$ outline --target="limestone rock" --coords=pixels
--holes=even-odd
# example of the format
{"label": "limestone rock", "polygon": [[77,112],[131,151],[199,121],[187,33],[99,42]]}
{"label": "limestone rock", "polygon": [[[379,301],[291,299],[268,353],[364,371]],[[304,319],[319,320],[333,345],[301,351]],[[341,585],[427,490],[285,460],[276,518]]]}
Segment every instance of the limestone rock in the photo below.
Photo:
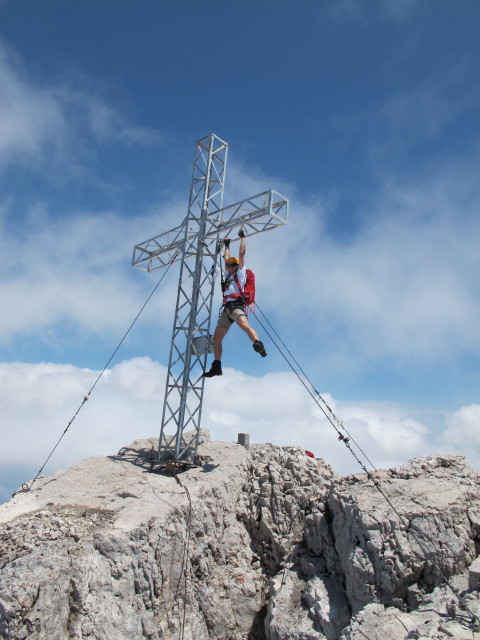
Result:
{"label": "limestone rock", "polygon": [[469,589],[480,590],[480,558],[476,558],[469,568]]}
{"label": "limestone rock", "polygon": [[40,478],[29,492],[20,492],[0,509],[0,638],[11,640],[141,640],[337,640],[399,640],[405,638],[471,638],[480,613],[476,560],[480,545],[480,481],[460,456],[436,456],[416,459],[397,469],[338,478],[323,460],[310,458],[299,448],[252,444],[249,450],[235,443],[209,442],[208,432],[202,432],[201,465],[174,476],[154,471],[156,439],[138,440],[111,457],[93,457],[53,476]]}

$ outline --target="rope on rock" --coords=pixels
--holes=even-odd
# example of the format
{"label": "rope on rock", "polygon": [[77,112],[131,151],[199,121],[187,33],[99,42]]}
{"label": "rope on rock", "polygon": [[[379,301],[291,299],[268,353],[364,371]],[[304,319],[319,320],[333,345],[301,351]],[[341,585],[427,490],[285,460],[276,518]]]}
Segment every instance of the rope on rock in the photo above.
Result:
{"label": "rope on rock", "polygon": [[187,564],[189,560],[190,554],[191,527],[192,515],[192,502],[190,493],[187,486],[183,484],[179,478],[176,469],[173,474],[176,481],[185,491],[189,502],[189,507],[186,524],[186,529],[187,535],[183,547],[182,562],[175,594],[175,602],[177,600],[182,574],[184,578],[183,609],[182,618],[180,622],[181,626],[180,635],[180,640],[184,640],[186,616],[187,586]]}
{"label": "rope on rock", "polygon": [[104,374],[108,367],[132,329],[138,319],[157,290],[178,255],[179,251],[177,251],[171,260],[163,274],[149,295],[115,349],[90,389],[82,401],[72,418],[71,418],[63,432],[32,481],[22,484],[21,488],[12,494],[12,497],[23,492],[29,492],[39,477],[72,424],[83,407],[90,397],[97,384]]}

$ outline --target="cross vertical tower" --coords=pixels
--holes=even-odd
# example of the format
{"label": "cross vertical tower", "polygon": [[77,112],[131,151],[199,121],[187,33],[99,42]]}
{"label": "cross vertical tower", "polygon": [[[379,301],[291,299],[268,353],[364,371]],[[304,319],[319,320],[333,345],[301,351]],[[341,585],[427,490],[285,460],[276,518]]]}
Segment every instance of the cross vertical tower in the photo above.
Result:
{"label": "cross vertical tower", "polygon": [[[195,435],[200,427],[204,383],[205,379],[200,375],[193,376],[193,371],[199,363],[204,370],[208,352],[209,328],[213,297],[214,277],[217,250],[216,242],[204,242],[209,211],[222,208],[228,145],[213,135],[197,142],[196,146],[187,217],[184,222],[185,230],[181,252],[182,258],[168,369],[161,428],[159,452],[166,445],[166,431],[172,422],[177,426],[175,440],[168,445],[175,460],[183,460],[191,450],[192,443],[185,440],[183,433],[191,427],[195,429]],[[196,436],[193,453],[196,454]]]}
{"label": "cross vertical tower", "polygon": [[[180,271],[160,435],[158,457],[161,462],[170,461],[192,463],[196,459],[205,379],[202,375],[211,346],[210,325],[214,292],[216,266],[222,244],[220,234],[227,236],[230,230],[243,226],[247,237],[287,223],[288,201],[272,189],[222,209],[228,144],[213,134],[196,142],[193,171],[187,216],[180,226],[135,246],[132,265],[148,272],[181,260]],[[193,429],[193,435],[186,439],[185,431]],[[173,435],[166,435],[170,427],[176,431]]]}

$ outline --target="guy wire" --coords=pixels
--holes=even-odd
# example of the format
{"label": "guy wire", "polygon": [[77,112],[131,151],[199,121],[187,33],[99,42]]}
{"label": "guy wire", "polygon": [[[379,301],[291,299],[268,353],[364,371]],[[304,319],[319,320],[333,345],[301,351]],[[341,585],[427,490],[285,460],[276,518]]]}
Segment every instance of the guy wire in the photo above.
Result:
{"label": "guy wire", "polygon": [[[320,394],[316,389],[297,361],[266,317],[257,303],[254,303],[264,318],[312,388],[316,395],[313,394],[311,390],[275,341],[272,336],[258,317],[254,310],[254,313],[259,323],[304,387],[336,431],[338,435],[338,439],[342,441],[359,464],[368,477],[402,523],[408,528],[411,525],[397,509],[383,489],[378,481],[366,467],[352,448],[350,444],[351,439],[375,472],[375,467],[366,454],[350,435],[346,428],[338,419]],[[469,609],[464,603],[462,598],[449,579],[445,575],[441,567],[436,565],[445,583],[457,599],[461,607],[467,612],[470,617],[470,626],[477,630],[480,626],[480,618]],[[414,537],[425,555],[428,555],[421,541],[414,534]],[[331,413],[331,417],[318,402],[319,397]],[[345,437],[334,423],[334,419],[349,437]]]}
{"label": "guy wire", "polygon": [[27,492],[31,490],[34,484],[39,477],[52,456],[86,402],[89,400],[91,395],[97,384],[104,374],[106,370],[132,329],[135,324],[160,285],[178,255],[179,251],[178,249],[167,266],[162,276],[157,283],[142,306],[105,365],[87,394],[84,398],[73,416],[68,423],[66,427],[49,454],[41,467],[32,481],[22,484],[21,488],[12,494],[12,497],[21,492]]}

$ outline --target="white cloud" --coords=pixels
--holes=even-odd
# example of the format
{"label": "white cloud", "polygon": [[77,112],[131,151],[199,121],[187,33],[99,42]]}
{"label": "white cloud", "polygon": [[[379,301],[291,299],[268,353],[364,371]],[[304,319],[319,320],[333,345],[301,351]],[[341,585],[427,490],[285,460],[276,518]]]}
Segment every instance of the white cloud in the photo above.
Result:
{"label": "white cloud", "polygon": [[[402,183],[385,170],[382,188],[365,203],[358,203],[356,218],[358,228],[344,244],[336,241],[328,231],[328,220],[337,213],[332,202],[321,195],[308,199],[297,194],[293,185],[265,175],[257,168],[247,167],[230,157],[227,179],[226,204],[273,187],[291,198],[289,226],[249,239],[247,261],[257,274],[259,304],[268,313],[273,309],[285,329],[286,338],[297,340],[299,321],[307,321],[309,333],[322,358],[338,367],[359,369],[387,358],[408,362],[444,360],[466,350],[480,353],[478,274],[480,228],[476,212],[480,195],[475,170],[479,159],[474,153],[467,159],[452,158],[449,162],[430,167],[423,175]],[[128,325],[154,278],[140,280],[127,272],[133,244],[178,224],[185,216],[185,203],[165,201],[141,217],[128,219],[114,211],[66,209],[61,217],[41,204],[32,207],[26,219],[12,200],[2,206],[0,250],[2,265],[0,296],[7,311],[0,320],[0,340],[5,346],[16,337],[28,334],[45,341],[54,340],[58,327],[68,323],[71,330],[104,335],[113,329],[116,335]],[[0,99],[0,128],[6,132],[0,155],[6,162],[33,154],[48,159],[45,149],[54,141],[64,150],[75,137],[71,122],[79,122],[96,137],[148,141],[148,132],[129,126],[118,112],[94,94],[64,87],[41,88],[28,79],[20,63],[3,43],[0,47],[0,74],[7,88]],[[391,120],[389,127],[409,119],[418,96],[412,95],[385,107],[383,121]],[[176,280],[169,277],[159,293],[159,307],[172,310],[157,317],[161,328],[169,328],[174,308]],[[448,93],[449,80],[441,91],[426,92],[422,100],[424,120],[436,98]],[[446,104],[437,117],[436,131],[459,116],[458,110],[449,115]],[[76,118],[66,117],[75,102]]]}
{"label": "white cloud", "polygon": [[20,163],[34,169],[41,169],[48,174],[52,169],[52,163],[61,169],[63,181],[69,177],[69,172],[77,173],[80,165],[84,164],[83,170],[88,172],[87,164],[92,161],[92,153],[87,147],[95,147],[98,141],[140,145],[163,144],[167,138],[158,131],[131,125],[120,112],[109,104],[101,95],[95,95],[91,87],[83,86],[81,79],[77,79],[77,86],[73,85],[71,79],[55,84],[42,84],[30,76],[21,59],[4,41],[0,40],[0,85],[2,89],[0,96],[0,167],[5,167],[14,163]]}
{"label": "white cloud", "polygon": [[[11,466],[29,466],[37,471],[97,380],[100,372],[71,366],[48,363],[33,364],[17,363],[1,363],[0,368],[0,407],[2,430],[1,464]],[[47,470],[63,468],[84,457],[115,454],[118,449],[135,439],[154,435],[160,430],[159,419],[161,411],[166,372],[165,368],[147,358],[137,358],[119,364],[108,370],[98,382],[89,399],[83,406],[67,432]]]}
{"label": "white cloud", "polygon": [[119,141],[127,145],[133,144],[147,146],[162,144],[169,140],[170,136],[155,130],[130,124],[120,112],[102,99],[85,91],[73,91],[63,89],[62,94],[66,104],[70,109],[75,105],[76,109],[80,108],[80,114],[84,114],[87,126],[95,138],[105,141]]}
{"label": "white cloud", "polygon": [[[327,200],[302,201],[292,188],[266,176],[254,178],[236,165],[232,166],[231,195],[245,196],[273,186],[292,195],[289,225],[248,240],[247,261],[257,274],[259,307],[281,328],[282,335],[294,350],[304,339],[304,321],[314,348],[306,356],[314,362],[317,358],[339,369],[358,370],[387,359],[402,364],[433,363],[455,358],[465,352],[480,353],[480,293],[478,285],[480,225],[475,208],[480,196],[473,169],[462,172],[460,167],[442,167],[427,180],[405,184],[389,182],[371,203],[359,206],[359,227],[346,244],[333,240],[327,230],[328,217],[334,215]],[[162,272],[140,274],[129,267],[133,244],[179,223],[184,218],[185,203],[165,201],[142,217],[127,219],[112,211],[71,211],[61,220],[41,206],[33,207],[21,232],[13,222],[17,212],[12,203],[4,205],[1,219],[0,252],[2,267],[0,295],[7,311],[0,319],[0,341],[7,346],[14,339],[27,334],[49,343],[67,322],[70,331],[79,331],[91,335],[121,335]],[[171,271],[159,290],[152,308],[145,310],[145,317],[169,332],[175,307],[176,275]]]}
{"label": "white cloud", "polygon": [[[146,291],[150,292],[165,270],[148,276],[133,270],[130,263],[134,243],[144,239],[145,230],[162,220],[169,224],[176,211],[180,216],[178,203],[165,204],[166,214],[158,209],[150,215],[128,220],[112,212],[81,212],[67,216],[62,221],[38,206],[31,211],[21,234],[9,219],[15,215],[15,209],[6,206],[0,221],[0,249],[3,277],[0,283],[0,296],[7,311],[0,317],[0,343],[7,345],[12,339],[27,334],[48,341],[68,322],[71,330],[101,335],[114,331],[116,335],[126,328],[146,298]],[[156,313],[158,326],[170,326],[172,317],[157,313],[159,309],[174,307],[176,289],[175,278],[170,277],[162,285],[151,306],[145,310],[144,318]]]}
{"label": "white cloud", "polygon": [[469,459],[477,469],[480,465],[480,405],[476,404],[463,407],[447,416],[445,421],[446,425],[443,435],[442,441],[445,449],[467,455]]}
{"label": "white cloud", "polygon": [[343,417],[345,423],[350,425],[353,433],[357,433],[369,443],[368,449],[377,461],[376,466],[386,467],[398,464],[399,459],[405,460],[417,455],[423,455],[424,451],[432,448],[432,436],[426,426],[411,415],[408,409],[389,403],[341,403],[337,410]]}
{"label": "white cloud", "polygon": [[0,82],[2,89],[0,100],[0,163],[4,165],[10,161],[20,159],[25,156],[31,159],[37,157],[42,149],[51,145],[53,140],[63,137],[66,131],[66,124],[64,115],[61,105],[51,91],[38,87],[33,86],[26,77],[20,61],[13,51],[6,46],[4,42],[0,41]]}
{"label": "white cloud", "polygon": [[[238,433],[248,433],[252,442],[271,442],[277,445],[297,445],[323,458],[341,473],[361,472],[360,467],[343,443],[339,442],[335,430],[292,373],[273,373],[257,378],[226,367],[223,377],[209,380],[205,390],[202,426],[210,430],[213,439],[236,442]],[[70,365],[3,363],[0,367],[0,421],[2,425],[2,447],[0,453],[0,464],[13,470],[29,468],[32,476],[37,472],[98,377],[99,372]],[[138,438],[159,436],[163,402],[166,368],[148,358],[135,358],[118,363],[102,377],[65,435],[44,473],[63,468],[84,457],[115,454],[117,450]],[[438,452],[438,446],[431,431],[416,417],[413,409],[385,403],[341,403],[325,392],[322,396],[352,437],[376,467],[388,467],[400,464],[413,457]],[[472,463],[479,464],[480,439],[477,434],[480,417],[480,406],[463,407],[447,418],[442,450],[446,453],[458,452],[467,454]],[[368,463],[352,442],[354,449],[369,469]]]}
{"label": "white cloud", "polygon": [[467,351],[480,354],[480,330],[477,320],[480,314],[480,295],[477,274],[480,269],[480,255],[477,249],[480,238],[480,226],[475,210],[478,199],[477,188],[466,183],[459,198],[461,180],[452,191],[448,182],[439,175],[424,185],[389,185],[368,212],[360,204],[359,219],[365,213],[364,222],[346,244],[333,241],[323,229],[326,205],[306,206],[297,201],[292,202],[291,222],[286,229],[273,232],[256,241],[249,255],[249,263],[257,273],[259,305],[268,313],[272,310],[281,315],[288,337],[298,337],[305,329],[325,358],[343,352],[342,362],[361,366],[391,358],[404,363],[441,361]]}
{"label": "white cloud", "polygon": [[338,440],[339,432],[352,438],[350,444],[356,454],[367,469],[392,466],[424,453],[431,446],[428,428],[410,415],[408,410],[398,406],[385,403],[343,403],[335,401],[329,393],[322,393],[318,403],[314,401],[300,382],[292,373],[276,373],[257,378],[227,369],[222,378],[209,385],[204,410],[204,421],[216,438],[223,439],[221,433],[227,434],[229,440],[236,440],[237,433],[248,432],[253,442],[268,441],[278,445],[294,445],[303,447],[329,462],[339,473],[360,472],[361,468],[344,443]]}

